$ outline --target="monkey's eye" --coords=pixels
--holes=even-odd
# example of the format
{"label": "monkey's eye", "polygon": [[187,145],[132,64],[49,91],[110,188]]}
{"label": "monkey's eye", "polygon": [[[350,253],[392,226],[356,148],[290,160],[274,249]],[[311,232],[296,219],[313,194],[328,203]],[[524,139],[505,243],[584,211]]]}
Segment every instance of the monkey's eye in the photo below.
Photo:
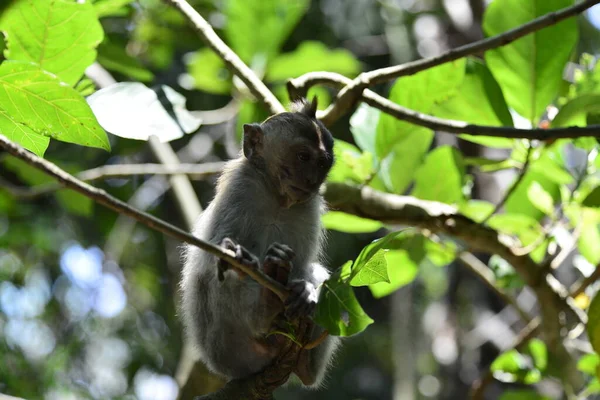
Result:
{"label": "monkey's eye", "polygon": [[310,154],[305,152],[301,152],[297,154],[298,159],[303,162],[309,161],[310,157]]}

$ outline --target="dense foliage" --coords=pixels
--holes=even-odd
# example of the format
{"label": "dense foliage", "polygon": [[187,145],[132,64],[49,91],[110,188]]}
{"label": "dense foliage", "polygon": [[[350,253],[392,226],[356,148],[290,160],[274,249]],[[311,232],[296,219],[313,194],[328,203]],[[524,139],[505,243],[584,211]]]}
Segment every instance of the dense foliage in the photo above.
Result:
{"label": "dense foliage", "polygon": [[[203,47],[183,15],[159,0],[13,0],[0,6],[0,49],[0,134],[75,175],[96,166],[153,162],[146,143],[153,136],[174,146],[184,162],[207,162],[235,157],[243,123],[264,119],[269,113],[209,47]],[[179,244],[96,205],[89,198],[69,190],[53,190],[52,179],[23,161],[0,152],[0,392],[31,399],[104,398],[156,398],[173,399],[177,391],[173,378],[182,345],[176,310]],[[593,283],[565,302],[588,312],[587,330],[573,328],[569,351],[582,374],[576,385],[555,357],[556,349],[541,335],[510,349],[513,330],[525,325],[514,315],[501,318],[498,294],[522,299],[518,304],[533,316],[538,313],[523,272],[494,253],[480,254],[493,291],[455,271],[474,244],[443,233],[361,217],[333,209],[323,216],[323,224],[332,231],[329,260],[334,274],[324,285],[315,320],[333,335],[350,336],[366,331],[349,341],[332,374],[333,382],[356,381],[343,391],[333,384],[322,398],[391,398],[401,376],[393,369],[407,368],[416,384],[408,387],[421,398],[466,398],[467,387],[490,368],[504,399],[541,399],[599,393],[600,301]],[[457,138],[398,119],[366,104],[359,104],[350,117],[334,124],[336,163],[327,182],[366,186],[388,194],[405,195],[454,207],[476,226],[479,222],[511,240],[510,250],[568,285],[592,273],[600,263],[600,145],[595,137],[543,141],[461,134]],[[600,122],[600,65],[593,54],[600,46],[599,34],[584,17],[575,16],[497,48],[430,68],[374,88],[394,103],[421,113],[477,125],[543,129],[591,125]],[[314,71],[329,71],[353,78],[362,71],[383,67],[398,61],[389,55],[354,54],[341,44],[392,27],[417,26],[418,16],[450,20],[440,5],[426,4],[411,11],[390,2],[359,1],[354,15],[350,6],[331,0],[199,0],[192,3],[283,103],[289,102],[286,80]],[[186,219],[172,210],[181,205],[164,196],[169,182],[163,175],[110,178],[97,184],[108,192],[181,227]],[[574,4],[569,0],[493,0],[479,21],[484,37],[498,35],[541,16]],[[470,343],[467,333],[485,324],[491,310],[508,335],[499,345],[488,333],[473,340],[494,343],[492,351]],[[309,89],[323,111],[336,99],[334,90],[320,86]],[[503,194],[483,193],[478,186],[492,175],[502,177]],[[194,185],[203,204],[210,200],[213,186],[202,180]],[[225,116],[215,124],[206,113],[188,110],[213,108]],[[121,82],[104,84],[96,71],[109,70]],[[404,348],[394,341],[414,343],[410,358],[402,360]],[[282,389],[281,398],[301,398],[301,390]],[[440,335],[453,350],[435,350]],[[398,294],[410,286],[415,290],[406,299]],[[403,301],[415,306],[411,312],[396,304]],[[437,309],[445,321],[431,321]],[[528,386],[511,391],[512,382]],[[419,313],[428,316],[421,327]],[[395,37],[386,46],[399,46]],[[461,373],[449,371],[454,364]]]}

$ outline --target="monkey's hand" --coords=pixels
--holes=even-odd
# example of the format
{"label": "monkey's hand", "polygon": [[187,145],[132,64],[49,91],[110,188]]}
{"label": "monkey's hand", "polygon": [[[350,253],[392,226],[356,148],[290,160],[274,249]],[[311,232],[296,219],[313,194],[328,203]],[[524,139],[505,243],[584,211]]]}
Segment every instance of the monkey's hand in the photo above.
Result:
{"label": "monkey's hand", "polygon": [[[257,269],[259,266],[259,262],[258,258],[242,246],[236,243],[231,238],[224,238],[221,243],[221,246],[228,250],[234,251],[236,260],[246,266]],[[219,258],[218,267],[218,277],[219,281],[223,281],[225,271],[232,267],[229,263]],[[239,278],[243,278],[246,274],[242,271],[236,268],[232,268],[237,274]]]}
{"label": "monkey's hand", "polygon": [[[294,251],[288,246],[274,242],[268,249],[263,264],[263,272],[267,275],[283,285],[286,286],[288,282],[288,278],[292,267],[292,260],[295,256]],[[283,311],[283,305],[278,297],[272,292],[269,289],[263,288],[263,299],[267,304],[271,305],[278,310],[277,312]]]}
{"label": "monkey's hand", "polygon": [[285,316],[289,319],[293,320],[305,316],[311,316],[315,309],[318,299],[318,293],[316,288],[311,282],[299,279],[297,280],[293,280],[288,283],[288,288],[292,292],[286,301],[285,308]]}

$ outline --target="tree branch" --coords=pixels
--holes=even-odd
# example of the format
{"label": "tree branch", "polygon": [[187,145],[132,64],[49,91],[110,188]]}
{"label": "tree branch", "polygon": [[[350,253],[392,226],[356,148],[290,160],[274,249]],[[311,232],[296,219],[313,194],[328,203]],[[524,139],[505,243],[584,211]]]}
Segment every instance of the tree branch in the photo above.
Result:
{"label": "tree branch", "polygon": [[284,301],[289,293],[288,289],[260,271],[246,266],[236,260],[234,253],[211,243],[202,240],[162,220],[144,212],[140,211],[128,204],[110,195],[103,190],[92,186],[79,180],[52,163],[29,152],[19,145],[8,140],[5,136],[0,134],[0,146],[10,154],[22,160],[53,177],[66,187],[76,191],[117,212],[131,217],[150,228],[168,235],[183,242],[197,246],[208,253],[226,261],[247,274],[263,286],[269,289]]}
{"label": "tree branch", "polygon": [[277,114],[285,111],[284,107],[274,95],[247,65],[225,43],[214,31],[209,23],[185,0],[165,0],[180,11],[191,23],[205,43],[214,51],[216,52],[230,70],[243,81],[253,95],[269,109],[271,114]]}
{"label": "tree branch", "polygon": [[[210,162],[212,163],[193,164],[112,164],[94,168],[83,171],[75,175],[79,179],[87,182],[109,178],[127,177],[135,175],[187,175],[191,179],[202,179],[213,176],[221,172],[225,162]],[[64,187],[60,183],[54,182],[26,188],[15,186],[7,182],[2,181],[0,177],[0,187],[3,187],[16,197],[25,198],[33,198],[48,194],[60,189]]]}
{"label": "tree branch", "polygon": [[[483,136],[502,137],[516,139],[544,140],[564,138],[573,138],[589,136],[600,137],[600,125],[592,125],[585,127],[571,127],[547,129],[536,128],[532,129],[522,129],[510,127],[488,126],[472,124],[462,121],[443,119],[412,110],[399,105],[366,88],[359,96],[362,101],[369,105],[398,119],[431,129],[456,134],[466,133],[475,136]],[[287,84],[290,99],[305,95],[309,87],[313,84],[327,84],[335,86],[350,85],[352,80],[340,74],[329,72],[312,72],[291,80]],[[326,112],[319,112],[318,116],[326,125],[332,123],[327,121]]]}
{"label": "tree branch", "polygon": [[600,3],[600,0],[587,0],[555,12],[548,13],[514,29],[505,32],[482,40],[453,49],[438,56],[419,60],[399,65],[362,73],[343,89],[339,92],[335,102],[320,116],[325,125],[331,125],[352,107],[358,100],[363,90],[370,86],[403,76],[411,75],[426,69],[470,55],[500,47],[508,44],[526,35],[557,23],[582,12],[596,4]]}

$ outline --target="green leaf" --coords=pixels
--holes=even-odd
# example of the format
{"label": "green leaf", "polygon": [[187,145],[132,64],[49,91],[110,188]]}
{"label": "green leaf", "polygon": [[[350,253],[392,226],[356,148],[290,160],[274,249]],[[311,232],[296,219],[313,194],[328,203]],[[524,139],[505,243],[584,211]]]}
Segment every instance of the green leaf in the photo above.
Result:
{"label": "green leaf", "polygon": [[4,110],[0,107],[0,133],[7,137],[8,139],[21,145],[35,154],[39,156],[43,156],[49,144],[50,138],[38,134],[26,125],[15,120]]}
{"label": "green leaf", "polygon": [[430,130],[416,129],[414,132],[408,133],[395,143],[393,148],[381,162],[380,167],[380,174],[387,188],[394,193],[403,194],[411,183],[418,169],[422,164],[426,154],[430,147],[434,137],[434,133]]}
{"label": "green leaf", "polygon": [[588,375],[592,376],[596,376],[598,373],[598,368],[600,365],[600,358],[596,352],[591,354],[585,354],[578,360],[577,367],[578,370]]}
{"label": "green leaf", "polygon": [[367,152],[362,153],[354,146],[339,139],[335,139],[334,144],[334,151],[335,163],[328,176],[328,181],[333,182],[345,182],[364,183],[373,175],[373,158],[372,154]]}
{"label": "green leaf", "polygon": [[434,200],[449,203],[460,203],[464,198],[463,189],[465,173],[465,168],[461,153],[455,148],[448,146],[440,146],[429,153],[424,163],[417,172],[415,178],[415,185],[412,195],[425,200]]}
{"label": "green leaf", "polygon": [[205,48],[193,53],[187,62],[187,69],[194,82],[194,87],[208,93],[219,94],[228,94],[232,88],[232,75],[227,69],[222,59],[209,48]]}
{"label": "green leaf", "polygon": [[[558,93],[562,80],[563,70],[573,51],[578,39],[578,29],[576,19],[571,18],[523,37],[505,46],[485,52],[485,59],[489,68],[500,85],[509,106],[513,108],[521,115],[535,124],[545,110],[546,106],[554,100]],[[543,15],[572,5],[572,0],[496,0],[489,5],[484,15],[483,30],[487,36],[493,36],[514,28]]]}
{"label": "green leaf", "polygon": [[224,12],[226,23],[224,34],[232,49],[246,62],[252,64],[256,62],[256,57],[261,58],[266,62],[272,60],[296,25],[309,8],[310,0],[227,0]]}
{"label": "green leaf", "polygon": [[102,0],[94,2],[94,8],[99,19],[100,18],[110,16],[118,16],[123,15],[124,7],[129,4],[134,2],[136,0]]}
{"label": "green leaf", "polygon": [[[502,233],[517,236],[524,248],[537,242],[541,242],[537,249],[545,249],[546,244],[539,241],[544,237],[544,230],[537,220],[529,216],[522,214],[512,214],[499,214],[492,216],[488,222],[489,226],[497,230]],[[544,255],[535,253],[529,255],[537,261],[541,261],[537,258]]]}
{"label": "green leaf", "polygon": [[350,129],[355,142],[363,151],[367,151],[376,155],[375,139],[381,111],[365,104],[361,103],[350,119]]}
{"label": "green leaf", "polygon": [[325,228],[342,232],[351,233],[364,233],[377,231],[384,226],[380,221],[362,218],[351,214],[342,213],[344,212],[329,211],[321,217],[321,222]]}
{"label": "green leaf", "polygon": [[354,76],[360,72],[360,64],[353,54],[347,50],[343,49],[329,50],[323,43],[314,41],[303,41],[295,51],[278,55],[268,66],[266,77],[268,81],[280,81],[294,78],[309,72],[327,70],[325,71],[335,72],[347,76]]}
{"label": "green leaf", "polygon": [[580,253],[585,257],[587,261],[594,265],[598,265],[600,262],[600,233],[597,221],[593,220],[583,219],[583,226],[581,229],[581,233],[577,242]]}
{"label": "green leaf", "polygon": [[200,125],[200,120],[191,114],[185,107],[186,101],[185,97],[166,85],[161,85],[157,90],[153,90],[138,82],[119,82],[98,91],[88,98],[89,103],[101,124],[108,132],[121,137],[139,140],[148,140],[150,136],[156,136],[161,142],[168,142],[180,138],[186,133],[194,132]]}
{"label": "green leaf", "polygon": [[487,216],[491,214],[495,207],[494,204],[490,203],[486,201],[478,200],[470,200],[459,205],[459,210],[461,213],[477,222],[483,221]]}
{"label": "green leaf", "polygon": [[504,393],[500,396],[499,400],[552,400],[551,398],[537,394],[535,391],[527,390],[520,390],[516,391],[508,391]]}
{"label": "green leaf", "polygon": [[417,235],[407,232],[403,232],[390,237],[392,242],[386,245],[391,249],[384,252],[384,256],[387,269],[387,275],[389,279],[389,283],[385,282],[381,282],[369,285],[369,288],[374,297],[379,298],[386,296],[394,292],[399,288],[412,282],[418,274],[420,263],[425,259],[425,240],[422,235]]}
{"label": "green leaf", "polygon": [[[497,126],[513,126],[513,122],[501,89],[485,65],[478,61],[469,58],[466,67],[466,74],[463,81],[454,95],[448,99],[433,107],[432,113],[436,116],[449,119],[466,121],[473,124]],[[501,148],[512,148],[514,140],[505,138],[478,136],[463,134],[460,138],[490,147]]]}
{"label": "green leaf", "polygon": [[[418,73],[414,75],[400,78],[394,83],[389,96],[390,100],[400,105],[420,112],[429,113],[434,105],[442,102],[455,95],[465,76],[465,58],[445,64]],[[421,135],[424,141],[429,140],[429,130],[406,122],[400,121],[384,113],[379,119],[376,141],[376,154],[382,158],[391,152],[396,144],[403,141],[408,134]]]}
{"label": "green leaf", "polygon": [[561,107],[558,113],[552,122],[552,127],[584,126],[587,126],[587,115],[590,113],[596,113],[600,112],[600,93],[593,93],[589,94],[584,94],[571,100]]}
{"label": "green leaf", "polygon": [[63,84],[53,75],[42,70],[38,66],[28,63],[13,61],[5,61],[0,66],[0,103],[6,112],[15,121],[23,124],[40,134],[61,141],[110,150],[110,146],[105,132],[100,126],[85,99],[73,89]]}
{"label": "green leaf", "polygon": [[543,173],[533,170],[532,165],[527,173],[506,202],[505,207],[506,212],[512,214],[519,214],[536,219],[541,219],[544,215],[544,213],[540,211],[533,205],[529,199],[528,192],[529,187],[533,182],[537,182],[548,193],[552,196],[554,203],[558,203],[560,200],[560,194],[559,185],[548,178]]}
{"label": "green leaf", "polygon": [[490,257],[488,264],[494,274],[497,286],[504,289],[519,289],[524,287],[524,283],[521,277],[507,261],[495,254]]}
{"label": "green leaf", "polygon": [[552,216],[554,213],[554,204],[552,196],[547,192],[544,189],[539,183],[534,181],[529,187],[527,194],[529,199],[534,206],[548,216]]}
{"label": "green leaf", "polygon": [[466,166],[478,166],[481,172],[494,172],[502,170],[520,167],[521,165],[514,160],[511,159],[499,160],[490,159],[482,157],[466,157],[464,160]]}
{"label": "green leaf", "polygon": [[527,343],[527,348],[525,354],[521,354],[516,350],[510,350],[505,352],[498,356],[492,364],[490,368],[493,373],[495,378],[504,382],[521,382],[527,384],[533,384],[540,381],[547,365],[548,356],[546,347],[544,343],[536,338]]}
{"label": "green leaf", "polygon": [[136,80],[144,82],[153,81],[154,75],[150,71],[143,67],[140,61],[128,54],[123,46],[120,46],[113,42],[105,39],[98,48],[98,55],[97,59],[99,63],[107,69],[113,71],[118,72]]}
{"label": "green leaf", "polygon": [[96,46],[103,40],[103,30],[97,18],[95,10],[89,1],[84,3],[64,0],[39,1],[31,0],[14,0],[2,14],[0,21],[0,29],[6,33],[7,39],[7,50],[4,54],[8,59],[35,62],[45,70],[54,73],[63,81],[72,86],[80,79],[87,67],[93,63],[96,57]]}
{"label": "green leaf", "polygon": [[527,347],[527,352],[532,358],[534,363],[534,367],[541,371],[545,371],[548,365],[548,353],[547,348],[544,342],[539,339],[534,338],[529,341]]}
{"label": "green leaf", "polygon": [[596,353],[600,352],[600,294],[597,293],[593,299],[589,307],[587,312],[588,316],[588,322],[586,326],[587,333],[591,344]]}
{"label": "green leaf", "polygon": [[600,186],[598,186],[591,191],[582,202],[582,205],[586,207],[600,207]]}
{"label": "green leaf", "polygon": [[352,288],[342,277],[342,272],[352,262],[350,261],[337,273],[333,274],[331,278],[323,283],[315,315],[315,321],[324,328],[328,330],[329,334],[337,336],[350,336],[361,332],[369,325],[374,322],[363,310],[355,296]]}

